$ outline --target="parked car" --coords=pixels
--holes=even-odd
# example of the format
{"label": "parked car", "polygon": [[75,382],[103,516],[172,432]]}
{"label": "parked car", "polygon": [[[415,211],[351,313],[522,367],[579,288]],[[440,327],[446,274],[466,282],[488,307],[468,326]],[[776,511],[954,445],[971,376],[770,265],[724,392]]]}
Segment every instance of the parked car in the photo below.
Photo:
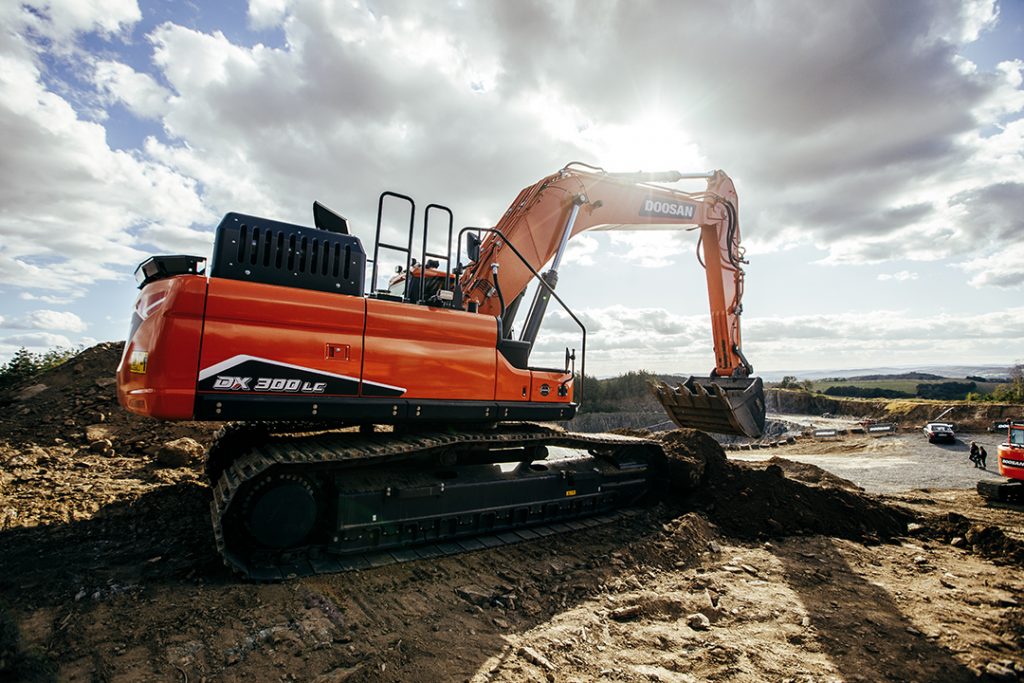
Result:
{"label": "parked car", "polygon": [[996,420],[992,424],[988,429],[989,432],[1007,433],[1009,428],[1010,419]]}
{"label": "parked car", "polygon": [[930,443],[956,443],[956,437],[952,424],[936,422],[932,422],[925,425],[923,432],[927,436]]}

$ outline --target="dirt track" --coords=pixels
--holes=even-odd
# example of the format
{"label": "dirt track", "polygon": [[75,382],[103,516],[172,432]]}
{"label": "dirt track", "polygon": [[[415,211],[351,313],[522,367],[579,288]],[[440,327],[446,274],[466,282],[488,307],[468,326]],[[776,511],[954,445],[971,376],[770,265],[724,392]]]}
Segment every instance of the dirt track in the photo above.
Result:
{"label": "dirt track", "polygon": [[[804,439],[780,449],[729,452],[729,457],[736,460],[761,461],[777,455],[796,461],[821,467],[841,477],[851,480],[871,493],[894,493],[923,488],[946,489],[973,489],[980,479],[1001,480],[996,467],[996,446],[998,439],[991,434],[961,434],[955,444],[932,444],[919,432],[903,432],[880,437],[850,436],[833,439]],[[987,470],[976,468],[968,461],[969,443],[975,439],[989,453]]]}
{"label": "dirt track", "polygon": [[[0,679],[18,680],[297,680],[301,681],[528,680],[698,681],[703,680],[1017,680],[1024,671],[1024,619],[1018,599],[1024,589],[1022,545],[999,531],[1020,529],[1023,510],[986,508],[969,492],[908,493],[881,501],[812,466],[786,462],[735,465],[699,433],[675,432],[665,437],[668,450],[705,463],[703,479],[696,490],[582,532],[437,560],[265,585],[239,582],[223,567],[213,548],[206,507],[209,493],[197,462],[181,467],[161,466],[157,454],[163,441],[189,433],[208,441],[210,427],[136,422],[112,408],[109,386],[98,386],[117,350],[111,347],[42,379],[51,389],[9,405],[0,439]],[[109,444],[89,441],[87,427],[102,412]]]}

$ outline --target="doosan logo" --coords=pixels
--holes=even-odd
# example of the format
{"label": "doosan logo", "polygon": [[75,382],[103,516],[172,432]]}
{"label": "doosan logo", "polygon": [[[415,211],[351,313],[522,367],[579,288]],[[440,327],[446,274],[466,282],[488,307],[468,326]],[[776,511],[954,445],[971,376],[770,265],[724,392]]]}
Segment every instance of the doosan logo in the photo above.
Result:
{"label": "doosan logo", "polygon": [[696,211],[696,205],[690,203],[648,199],[644,203],[640,211],[640,216],[654,216],[690,219],[694,218]]}

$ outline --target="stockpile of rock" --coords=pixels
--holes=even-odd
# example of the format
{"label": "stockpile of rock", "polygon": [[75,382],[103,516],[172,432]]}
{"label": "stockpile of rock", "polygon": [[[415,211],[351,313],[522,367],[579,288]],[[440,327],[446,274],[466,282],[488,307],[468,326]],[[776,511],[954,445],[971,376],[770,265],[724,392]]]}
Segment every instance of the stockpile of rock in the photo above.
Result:
{"label": "stockpile of rock", "polygon": [[89,348],[63,364],[40,374],[0,396],[0,407],[6,418],[0,426],[0,440],[13,446],[68,447],[107,457],[132,455],[156,458],[168,466],[182,466],[195,463],[216,429],[216,425],[188,422],[163,422],[131,414],[121,408],[117,401],[115,373],[124,343],[108,341]]}

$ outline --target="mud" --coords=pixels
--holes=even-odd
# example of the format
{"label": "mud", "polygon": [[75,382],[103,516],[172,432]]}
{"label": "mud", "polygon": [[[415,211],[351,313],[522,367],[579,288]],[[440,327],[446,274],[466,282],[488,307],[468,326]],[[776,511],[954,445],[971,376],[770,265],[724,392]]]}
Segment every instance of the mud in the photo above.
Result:
{"label": "mud", "polygon": [[[659,436],[670,456],[667,496],[605,525],[566,535],[447,558],[273,584],[242,583],[225,569],[215,551],[207,515],[209,494],[200,463],[168,468],[156,458],[162,444],[187,435],[207,444],[215,425],[154,423],[114,411],[112,387],[96,383],[111,374],[120,349],[106,344],[38,379],[48,387],[27,399],[5,398],[7,415],[0,433],[0,680],[197,681],[617,680],[622,681],[773,680],[1019,680],[1024,627],[1017,598],[1024,589],[1014,544],[980,528],[963,545],[951,542],[979,525],[1002,531],[1010,542],[1024,511],[987,509],[977,500],[921,492],[895,501],[864,494],[842,479],[783,458],[764,463],[731,463],[713,438],[684,429]],[[109,446],[93,447],[84,427],[106,424]]]}

